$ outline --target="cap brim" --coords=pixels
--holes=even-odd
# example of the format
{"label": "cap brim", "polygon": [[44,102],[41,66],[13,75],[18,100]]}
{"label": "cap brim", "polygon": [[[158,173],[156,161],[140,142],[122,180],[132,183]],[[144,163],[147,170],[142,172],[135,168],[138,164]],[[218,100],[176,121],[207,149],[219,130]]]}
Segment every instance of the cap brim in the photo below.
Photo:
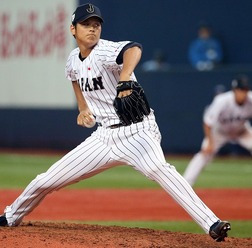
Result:
{"label": "cap brim", "polygon": [[80,19],[74,22],[79,23],[84,21],[92,17],[98,17],[96,18],[101,19],[99,20],[103,23],[104,22],[102,18],[100,16],[93,14],[92,14],[82,19],[81,17]]}

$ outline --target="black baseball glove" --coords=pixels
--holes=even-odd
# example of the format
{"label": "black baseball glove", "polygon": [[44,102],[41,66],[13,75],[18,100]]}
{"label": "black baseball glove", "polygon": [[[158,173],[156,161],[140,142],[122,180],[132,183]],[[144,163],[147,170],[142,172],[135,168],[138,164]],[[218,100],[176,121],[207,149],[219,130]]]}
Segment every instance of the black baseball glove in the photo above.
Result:
{"label": "black baseball glove", "polygon": [[[130,123],[135,123],[140,122],[143,120],[144,116],[149,115],[150,111],[149,103],[148,102],[143,89],[139,83],[135,81],[120,81],[117,86],[117,95],[115,99],[113,104],[116,112],[119,118],[121,123],[126,126],[132,124]],[[126,90],[131,90],[131,92],[128,96],[119,97],[119,93]]]}

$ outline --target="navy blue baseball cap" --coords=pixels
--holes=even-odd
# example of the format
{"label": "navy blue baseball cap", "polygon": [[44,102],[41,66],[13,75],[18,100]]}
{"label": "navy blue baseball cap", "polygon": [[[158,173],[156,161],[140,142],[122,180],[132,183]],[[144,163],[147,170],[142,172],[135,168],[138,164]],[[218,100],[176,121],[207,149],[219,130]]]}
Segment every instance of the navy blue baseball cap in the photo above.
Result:
{"label": "navy blue baseball cap", "polygon": [[84,21],[91,17],[96,17],[100,19],[101,23],[103,23],[103,19],[101,15],[100,9],[94,5],[92,4],[88,3],[83,5],[78,6],[72,16],[72,24],[74,25],[77,23],[83,22]]}
{"label": "navy blue baseball cap", "polygon": [[233,90],[234,89],[238,89],[248,91],[250,90],[249,82],[249,78],[247,76],[243,75],[241,76],[236,77],[238,78],[233,79],[231,85]]}

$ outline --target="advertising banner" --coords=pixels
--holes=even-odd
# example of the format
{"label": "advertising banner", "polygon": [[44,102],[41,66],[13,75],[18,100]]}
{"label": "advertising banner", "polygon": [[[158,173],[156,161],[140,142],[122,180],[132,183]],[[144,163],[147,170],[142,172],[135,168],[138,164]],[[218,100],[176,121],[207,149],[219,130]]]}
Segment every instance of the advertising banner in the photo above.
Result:
{"label": "advertising banner", "polygon": [[41,1],[37,0],[24,0],[20,1],[12,0],[2,0],[0,11],[0,96],[0,108],[71,108],[75,106],[75,100],[71,84],[65,77],[64,71],[67,58],[70,52],[75,46],[75,41],[70,32],[71,17],[72,13],[76,7],[76,0],[45,0]]}

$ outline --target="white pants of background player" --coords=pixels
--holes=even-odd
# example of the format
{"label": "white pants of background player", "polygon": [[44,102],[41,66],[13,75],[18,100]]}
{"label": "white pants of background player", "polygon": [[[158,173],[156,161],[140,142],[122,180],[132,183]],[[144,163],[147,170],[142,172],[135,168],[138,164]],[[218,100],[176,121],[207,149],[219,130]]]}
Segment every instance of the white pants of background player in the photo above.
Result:
{"label": "white pants of background player", "polygon": [[[49,168],[47,172],[39,175],[30,183],[19,197],[9,206],[5,208],[5,213],[9,226],[14,226],[19,225],[25,215],[32,211],[45,197],[48,194],[65,186],[79,181],[92,176],[111,167],[111,163],[116,161],[125,164],[131,165],[135,169],[139,171],[149,178],[159,183],[164,190],[171,195],[176,202],[187,211],[187,212],[202,228],[207,234],[211,225],[219,219],[201,200],[182,176],[176,170],[173,166],[167,163],[160,145],[161,136],[153,115],[151,113],[143,122],[124,127],[112,129],[104,127],[98,127],[96,131],[82,143]],[[82,210],[85,211],[85,205]],[[82,196],[85,197],[85,192]]]}
{"label": "white pants of background player", "polygon": [[245,148],[252,153],[252,130],[251,126],[247,126],[242,134],[234,137],[235,136],[226,135],[221,133],[216,130],[213,130],[212,135],[213,136],[214,150],[211,154],[207,154],[203,152],[202,153],[202,149],[207,145],[208,140],[205,138],[202,143],[201,149],[200,153],[199,151],[192,159],[189,163],[183,175],[190,185],[193,186],[202,170],[206,167],[220,149],[220,148],[224,146],[225,144],[230,143],[238,144]]}

